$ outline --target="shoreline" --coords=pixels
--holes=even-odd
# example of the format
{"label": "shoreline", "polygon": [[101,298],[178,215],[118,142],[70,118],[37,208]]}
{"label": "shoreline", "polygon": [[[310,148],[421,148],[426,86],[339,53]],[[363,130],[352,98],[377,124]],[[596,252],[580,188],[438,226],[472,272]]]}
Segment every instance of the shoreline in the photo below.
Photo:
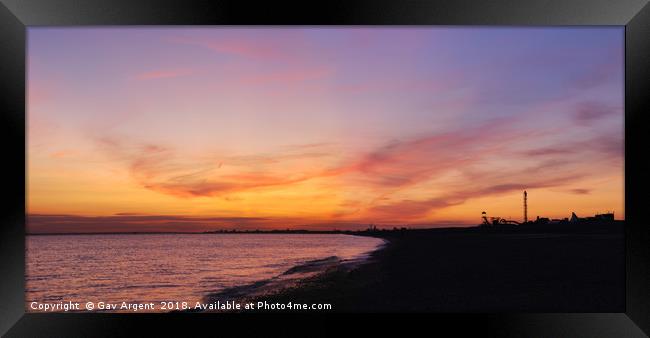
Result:
{"label": "shoreline", "polygon": [[[330,256],[325,258],[307,261],[289,268],[283,273],[268,279],[229,288],[204,296],[203,303],[207,304],[219,302],[224,303],[232,301],[237,303],[256,302],[275,297],[297,289],[304,289],[306,285],[319,284],[333,274],[347,274],[360,267],[372,263],[380,253],[390,247],[390,240],[379,237],[374,237],[383,241],[375,249],[351,259],[342,259],[336,256]],[[224,312],[219,310],[192,310],[188,312]]]}
{"label": "shoreline", "polygon": [[[300,280],[317,274],[339,265],[350,267],[362,263],[370,253],[384,246],[386,241],[358,236],[349,237],[341,234],[268,236],[251,234],[234,237],[214,236],[178,236],[178,243],[169,252],[177,252],[179,258],[171,260],[166,253],[170,238],[144,235],[140,237],[110,237],[79,239],[82,247],[123,248],[140,247],[139,251],[115,257],[111,255],[83,256],[81,262],[76,254],[68,249],[78,240],[75,236],[52,238],[32,238],[26,245],[26,271],[32,273],[26,274],[25,308],[29,310],[29,302],[64,301],[86,302],[90,300],[114,303],[123,302],[177,301],[193,305],[216,293],[221,300],[236,300],[245,296],[272,293],[295,284]],[[103,278],[94,285],[85,284],[77,291],[68,285],[86,283],[88,272],[83,274],[72,271],[56,281],[49,267],[58,265],[75,266]],[[48,260],[54,256],[38,248],[48,247],[62,248],[63,258],[62,263]],[[122,279],[118,276],[151,276],[148,283],[132,283],[133,278]],[[135,265],[131,266],[129,257],[143,252],[149,254],[142,256]],[[174,310],[159,308],[145,312],[170,312]],[[110,266],[118,266],[119,275]],[[139,299],[135,299],[132,289],[137,292]]]}

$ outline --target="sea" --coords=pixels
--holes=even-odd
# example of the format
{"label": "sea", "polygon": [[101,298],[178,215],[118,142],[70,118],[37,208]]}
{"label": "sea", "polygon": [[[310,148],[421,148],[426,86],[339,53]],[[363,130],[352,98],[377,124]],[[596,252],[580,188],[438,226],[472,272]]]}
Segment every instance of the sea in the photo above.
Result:
{"label": "sea", "polygon": [[[26,237],[26,281],[25,288],[26,312],[43,312],[43,304],[81,303],[80,311],[87,311],[84,304],[132,304],[153,303],[157,305],[151,312],[167,312],[170,308],[161,309],[160,303],[185,303],[192,305],[214,299],[233,301],[268,293],[323,271],[335,265],[353,266],[365,263],[370,253],[384,246],[384,240],[370,237],[338,234],[100,234],[78,235],[31,235]],[[62,307],[55,312],[65,312]]]}

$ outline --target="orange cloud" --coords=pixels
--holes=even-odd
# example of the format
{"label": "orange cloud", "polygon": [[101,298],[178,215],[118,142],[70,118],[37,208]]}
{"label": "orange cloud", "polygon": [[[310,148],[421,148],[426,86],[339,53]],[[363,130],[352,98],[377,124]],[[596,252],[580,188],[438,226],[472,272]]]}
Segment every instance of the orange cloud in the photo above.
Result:
{"label": "orange cloud", "polygon": [[61,158],[68,157],[74,154],[74,152],[73,151],[65,150],[60,150],[62,151],[57,151],[50,154],[50,158]]}
{"label": "orange cloud", "polygon": [[568,191],[574,194],[583,195],[585,195],[590,194],[591,190],[592,189],[577,188],[575,189],[571,189]]}
{"label": "orange cloud", "polygon": [[[262,164],[272,166],[283,161],[299,160],[323,157],[328,154],[313,152],[290,152],[285,154],[257,156],[243,156],[231,157],[214,155],[207,160],[196,160],[179,158],[175,152],[168,148],[159,145],[145,144],[130,144],[111,138],[99,138],[98,143],[99,147],[112,157],[127,165],[129,171],[139,184],[148,189],[180,197],[218,196],[228,193],[275,186],[285,186],[305,181],[321,175],[319,173],[297,172],[291,174],[253,171],[249,168]],[[237,172],[223,173],[219,172],[224,164],[238,167]]]}
{"label": "orange cloud", "polygon": [[[226,197],[230,194],[259,189],[272,193],[295,185],[317,180],[329,189],[342,189],[343,199],[319,210],[321,217],[339,219],[416,221],[422,221],[438,210],[466,203],[470,199],[535,188],[550,188],[570,186],[591,174],[583,165],[584,161],[610,152],[614,154],[621,140],[603,134],[595,140],[579,141],[591,144],[590,148],[580,153],[581,159],[573,162],[564,155],[577,145],[567,143],[561,148],[537,148],[516,151],[509,148],[514,144],[527,143],[532,134],[517,127],[517,121],[497,119],[466,127],[405,140],[396,140],[369,152],[356,155],[338,154],[326,144],[288,146],[275,153],[259,155],[229,156],[214,154],[195,159],[181,156],[172,149],[161,145],[135,143],[113,138],[102,138],[98,143],[104,151],[126,167],[138,184],[147,189],[168,195],[185,198],[206,197]],[[421,187],[435,183],[435,190],[428,193]],[[501,157],[509,160],[507,167],[499,166]],[[453,172],[454,177],[437,181]],[[465,182],[472,182],[470,190]],[[362,195],[355,195],[353,191],[360,191]],[[584,193],[574,189],[574,193]],[[407,195],[399,194],[406,190]]]}
{"label": "orange cloud", "polygon": [[[406,141],[396,141],[337,167],[327,169],[323,163],[320,169],[300,170],[289,172],[272,166],[285,161],[327,157],[329,153],[302,150],[263,156],[241,156],[235,157],[215,156],[212,160],[200,162],[179,158],[172,150],[162,146],[149,144],[129,145],[110,138],[99,139],[99,145],[112,156],[126,163],[130,172],[143,187],[172,195],[184,197],[215,196],[239,191],[276,186],[287,186],[313,179],[349,175],[361,177],[356,184],[393,189],[406,187],[428,179],[433,175],[471,164],[483,157],[500,150],[513,140],[524,136],[510,130],[509,123],[501,120],[493,120],[476,127],[436,134]],[[478,139],[475,135],[483,129],[510,131],[510,135],[496,133]],[[220,168],[217,163],[232,164],[238,166],[236,173],[218,172]],[[265,171],[254,171],[250,169],[261,164],[269,166]],[[486,137],[495,142],[490,142],[490,148],[485,148]]]}

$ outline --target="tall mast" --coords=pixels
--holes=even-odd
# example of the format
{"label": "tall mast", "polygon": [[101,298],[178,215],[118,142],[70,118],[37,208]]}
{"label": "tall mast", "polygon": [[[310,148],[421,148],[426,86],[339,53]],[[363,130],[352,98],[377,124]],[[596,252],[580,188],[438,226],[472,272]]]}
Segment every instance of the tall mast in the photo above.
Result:
{"label": "tall mast", "polygon": [[523,194],[523,200],[524,222],[525,224],[528,220],[527,215],[527,193],[525,190]]}

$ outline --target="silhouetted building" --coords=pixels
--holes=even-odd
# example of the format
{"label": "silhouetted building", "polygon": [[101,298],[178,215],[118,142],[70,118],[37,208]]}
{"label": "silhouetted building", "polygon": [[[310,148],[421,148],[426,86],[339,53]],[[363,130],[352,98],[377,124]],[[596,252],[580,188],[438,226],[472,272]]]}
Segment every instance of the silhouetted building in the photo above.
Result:
{"label": "silhouetted building", "polygon": [[598,214],[592,217],[579,218],[575,213],[576,212],[572,212],[572,215],[569,221],[569,222],[574,223],[605,223],[614,222],[614,213],[610,213]]}
{"label": "silhouetted building", "polygon": [[487,227],[498,226],[511,226],[515,225],[519,226],[534,225],[555,225],[584,224],[591,224],[595,225],[602,224],[609,224],[615,222],[614,213],[610,212],[601,214],[596,214],[595,216],[582,218],[577,216],[575,212],[572,212],[570,217],[551,219],[550,218],[537,216],[535,221],[528,221],[527,204],[527,191],[523,191],[523,220],[522,224],[517,221],[507,219],[496,216],[492,217],[488,217],[487,212],[483,211],[481,215],[481,226]]}
{"label": "silhouetted building", "polygon": [[606,213],[604,214],[596,214],[595,217],[597,220],[604,221],[609,221],[613,222],[614,220],[614,213]]}

